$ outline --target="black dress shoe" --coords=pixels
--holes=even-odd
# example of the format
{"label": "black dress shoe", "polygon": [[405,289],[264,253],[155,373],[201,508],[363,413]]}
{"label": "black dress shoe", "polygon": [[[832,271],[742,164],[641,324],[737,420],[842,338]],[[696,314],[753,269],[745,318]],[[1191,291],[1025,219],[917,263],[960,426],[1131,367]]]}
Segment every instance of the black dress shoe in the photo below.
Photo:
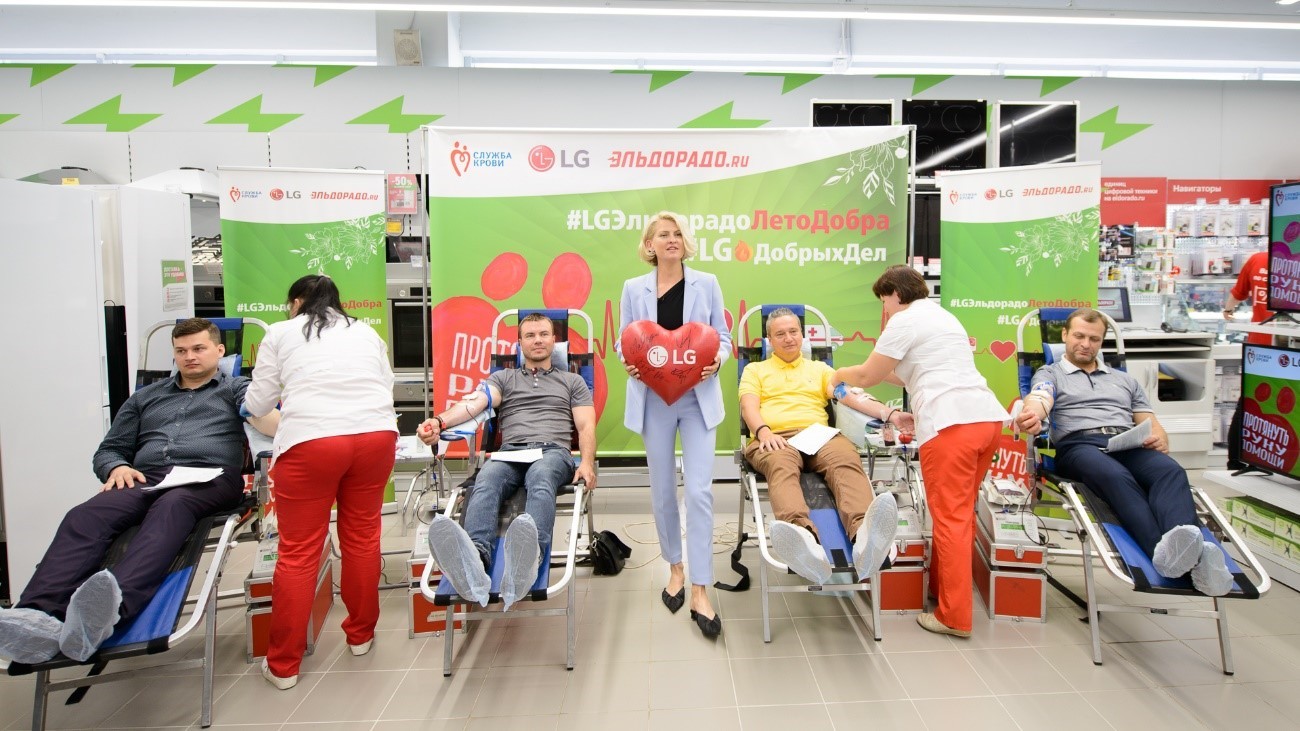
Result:
{"label": "black dress shoe", "polygon": [[665,588],[662,592],[661,598],[665,606],[674,614],[678,612],[685,603],[685,588],[684,586],[674,595],[669,595]]}
{"label": "black dress shoe", "polygon": [[691,610],[690,615],[706,638],[713,639],[717,638],[721,634],[722,626],[720,616],[715,613],[714,617],[708,618],[694,610]]}

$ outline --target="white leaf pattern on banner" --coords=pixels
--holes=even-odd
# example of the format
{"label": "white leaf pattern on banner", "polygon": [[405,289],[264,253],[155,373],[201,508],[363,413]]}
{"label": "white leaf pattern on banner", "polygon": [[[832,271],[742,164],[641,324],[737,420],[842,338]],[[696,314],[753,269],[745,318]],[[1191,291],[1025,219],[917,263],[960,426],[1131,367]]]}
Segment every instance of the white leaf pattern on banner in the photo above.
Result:
{"label": "white leaf pattern on banner", "polygon": [[314,232],[303,233],[308,245],[290,251],[306,258],[305,269],[323,274],[324,263],[340,261],[349,271],[355,263],[366,263],[379,253],[379,242],[383,241],[384,215],[369,216],[336,223],[325,224]]}
{"label": "white leaf pattern on banner", "polygon": [[1024,274],[1029,275],[1033,270],[1034,264],[1044,259],[1050,259],[1057,269],[1066,261],[1075,261],[1088,252],[1091,242],[1096,240],[1099,225],[1099,208],[1091,208],[1087,210],[1061,214],[1046,223],[1038,224],[1027,229],[1016,231],[1016,240],[998,250],[1016,257],[1015,266],[1024,268]]}
{"label": "white leaf pattern on banner", "polygon": [[867,199],[873,199],[882,188],[890,204],[896,204],[895,192],[891,177],[897,163],[908,157],[907,139],[901,137],[848,153],[849,167],[836,169],[837,174],[830,177],[823,183],[823,187],[842,182],[847,184],[857,175],[862,174],[862,192]]}

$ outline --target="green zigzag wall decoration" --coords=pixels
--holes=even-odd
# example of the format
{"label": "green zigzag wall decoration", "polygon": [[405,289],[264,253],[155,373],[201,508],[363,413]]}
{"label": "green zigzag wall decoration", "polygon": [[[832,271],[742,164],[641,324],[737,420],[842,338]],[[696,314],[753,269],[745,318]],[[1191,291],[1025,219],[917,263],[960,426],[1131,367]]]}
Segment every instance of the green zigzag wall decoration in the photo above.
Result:
{"label": "green zigzag wall decoration", "polygon": [[302,114],[270,114],[261,112],[263,96],[259,94],[251,99],[209,120],[204,124],[246,124],[248,132],[270,132],[302,116]]}
{"label": "green zigzag wall decoration", "polygon": [[690,75],[693,72],[687,71],[645,70],[615,70],[611,73],[618,74],[625,74],[650,75],[650,84],[649,91],[653,92],[686,76]]}
{"label": "green zigzag wall decoration", "polygon": [[348,125],[363,124],[378,124],[387,125],[389,133],[398,134],[409,134],[424,125],[439,119],[446,115],[438,114],[403,114],[404,96],[399,96],[347,122]]}
{"label": "green zigzag wall decoration", "polygon": [[1124,140],[1145,130],[1153,125],[1149,123],[1122,123],[1117,121],[1119,107],[1117,106],[1081,123],[1078,129],[1082,132],[1103,134],[1102,150],[1106,149]]}
{"label": "green zigzag wall decoration", "polygon": [[104,124],[106,132],[130,132],[151,121],[161,116],[161,113],[121,113],[122,95],[118,95],[65,121],[64,124]]}
{"label": "green zigzag wall decoration", "polygon": [[149,64],[134,64],[132,68],[168,68],[173,69],[173,77],[172,86],[175,87],[213,68],[216,64],[175,64],[151,63]]}
{"label": "green zigzag wall decoration", "polygon": [[679,128],[688,129],[715,128],[757,128],[766,124],[771,120],[765,119],[738,119],[732,117],[732,113],[734,102],[727,102],[721,106],[683,124]]}

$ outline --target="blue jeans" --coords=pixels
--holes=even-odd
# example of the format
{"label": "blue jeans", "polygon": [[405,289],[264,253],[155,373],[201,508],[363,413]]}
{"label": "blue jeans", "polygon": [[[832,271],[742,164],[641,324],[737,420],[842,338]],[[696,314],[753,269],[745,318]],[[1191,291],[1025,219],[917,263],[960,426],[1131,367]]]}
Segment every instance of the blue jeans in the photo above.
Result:
{"label": "blue jeans", "polygon": [[555,513],[556,496],[559,486],[572,481],[575,470],[570,448],[548,443],[506,444],[500,451],[511,451],[542,447],[544,456],[539,460],[528,464],[490,460],[479,471],[470,490],[464,518],[464,527],[483,558],[485,567],[490,571],[493,556],[492,551],[498,535],[498,518],[502,504],[513,496],[522,485],[527,493],[525,513],[532,517],[537,527],[539,544],[551,542]]}
{"label": "blue jeans", "polygon": [[1068,438],[1057,446],[1056,469],[1061,476],[1082,481],[1109,503],[1123,526],[1150,557],[1161,537],[1169,530],[1180,525],[1199,525],[1188,479],[1182,467],[1168,455],[1152,449],[1137,448],[1114,453],[1106,453],[1097,448],[1105,445],[1109,437],[1100,433]]}

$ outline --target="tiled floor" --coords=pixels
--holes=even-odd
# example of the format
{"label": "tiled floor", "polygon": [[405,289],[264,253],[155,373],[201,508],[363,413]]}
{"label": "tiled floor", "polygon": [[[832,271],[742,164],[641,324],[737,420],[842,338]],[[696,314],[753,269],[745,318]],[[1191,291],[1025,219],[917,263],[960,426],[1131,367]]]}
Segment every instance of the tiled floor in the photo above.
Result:
{"label": "tiled floor", "polygon": [[[453,677],[442,677],[442,639],[407,639],[403,590],[386,591],[374,651],[359,658],[346,653],[336,604],[315,655],[306,659],[298,687],[276,692],[244,658],[243,608],[235,603],[220,611],[214,728],[311,731],[547,729],[685,729],[815,731],[822,729],[1081,729],[1296,728],[1300,706],[1300,595],[1279,585],[1262,601],[1230,603],[1236,675],[1219,672],[1217,643],[1211,621],[1144,614],[1107,615],[1103,621],[1104,665],[1092,665],[1087,627],[1064,595],[1050,591],[1048,623],[991,622],[977,614],[973,638],[962,640],[925,633],[910,616],[885,616],[882,642],[875,643],[844,600],[796,594],[773,595],[772,643],[763,643],[759,591],[714,595],[726,629],[716,644],[703,639],[684,612],[670,616],[657,599],[666,571],[654,545],[636,544],[629,568],[615,578],[579,573],[577,667],[564,670],[564,618],[517,618],[476,624],[458,648]],[[64,706],[61,692],[51,702],[49,728],[197,728],[200,684],[196,671],[98,686],[78,706]],[[597,492],[598,525],[644,540],[653,536],[645,490],[619,489]],[[0,678],[0,729],[30,726],[31,678]],[[719,535],[734,518],[735,485],[717,486]],[[253,558],[247,545],[241,547],[228,568],[225,588],[238,588]],[[1054,573],[1076,589],[1083,585],[1079,567],[1060,566]],[[1109,580],[1102,590],[1106,600],[1122,604],[1130,593]],[[406,546],[391,515],[386,545]],[[730,578],[722,546],[714,561],[720,578]],[[398,556],[389,559],[389,576],[399,578],[406,566]],[[175,652],[195,656],[202,648],[192,639]],[[1173,597],[1167,606],[1192,605],[1193,601]]]}

